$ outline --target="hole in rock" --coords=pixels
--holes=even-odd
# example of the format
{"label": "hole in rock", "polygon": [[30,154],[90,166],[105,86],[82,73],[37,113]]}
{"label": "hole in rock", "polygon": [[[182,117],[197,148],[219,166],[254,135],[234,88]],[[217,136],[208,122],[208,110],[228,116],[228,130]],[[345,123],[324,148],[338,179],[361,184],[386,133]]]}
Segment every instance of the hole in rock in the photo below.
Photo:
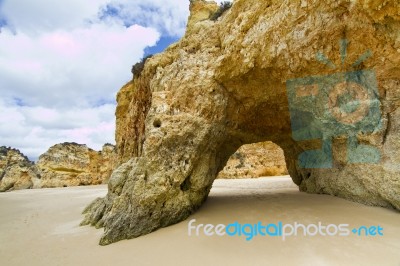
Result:
{"label": "hole in rock", "polygon": [[182,191],[186,191],[189,190],[191,185],[190,180],[190,176],[188,176],[180,186],[180,187]]}
{"label": "hole in rock", "polygon": [[264,142],[242,145],[229,159],[223,170],[218,174],[218,178],[225,179],[254,178],[272,176],[283,176],[288,174],[283,150],[279,146],[272,142]]}
{"label": "hole in rock", "polygon": [[155,119],[153,122],[153,126],[156,128],[160,128],[161,126],[161,120],[159,119]]}

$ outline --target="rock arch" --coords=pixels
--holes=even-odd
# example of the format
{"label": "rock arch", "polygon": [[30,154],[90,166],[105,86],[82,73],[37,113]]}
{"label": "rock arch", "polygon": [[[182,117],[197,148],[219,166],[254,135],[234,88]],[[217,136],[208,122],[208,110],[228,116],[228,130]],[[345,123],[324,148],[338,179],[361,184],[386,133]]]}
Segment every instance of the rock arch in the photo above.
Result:
{"label": "rock arch", "polygon": [[[205,201],[214,179],[231,155],[243,144],[264,141],[272,141],[282,147],[290,175],[302,191],[331,194],[367,204],[400,209],[399,128],[400,58],[400,41],[397,34],[400,29],[399,7],[392,2],[380,7],[368,0],[346,1],[280,1],[236,0],[232,8],[215,22],[205,19],[203,7],[209,11],[210,5],[205,1],[191,1],[191,13],[186,34],[180,41],[147,61],[142,74],[123,87],[118,96],[116,135],[120,164],[111,176],[106,197],[95,201],[86,208],[83,224],[89,224],[106,229],[99,243],[104,245],[124,239],[137,237],[185,219]],[[352,68],[352,63],[369,48],[374,55],[353,70],[371,69],[375,71],[378,84],[380,109],[382,117],[379,130],[357,136],[359,141],[377,148],[382,156],[377,164],[347,164],[346,159],[346,135],[335,137],[332,144],[333,164],[331,169],[306,169],[299,166],[298,155],[307,150],[322,148],[321,139],[298,141],[293,140],[287,86],[287,80],[318,75],[329,75]],[[320,50],[332,61],[340,66],[336,70],[323,65],[314,58]],[[347,61],[341,64],[339,40],[348,39]],[[301,107],[314,113],[315,105]]]}

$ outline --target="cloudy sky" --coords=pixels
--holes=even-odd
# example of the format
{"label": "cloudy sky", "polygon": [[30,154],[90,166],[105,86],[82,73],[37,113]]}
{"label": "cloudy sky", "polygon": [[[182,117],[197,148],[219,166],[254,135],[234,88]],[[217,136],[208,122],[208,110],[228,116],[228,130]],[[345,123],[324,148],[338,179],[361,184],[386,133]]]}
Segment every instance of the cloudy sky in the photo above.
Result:
{"label": "cloudy sky", "polygon": [[0,146],[10,146],[19,149],[31,159],[35,160],[52,145],[63,142],[78,142],[99,150],[104,143],[115,143],[114,139],[115,121],[114,112],[116,104],[115,96],[120,87],[131,79],[130,67],[146,54],[159,52],[183,35],[188,15],[189,0],[49,0],[0,0]]}

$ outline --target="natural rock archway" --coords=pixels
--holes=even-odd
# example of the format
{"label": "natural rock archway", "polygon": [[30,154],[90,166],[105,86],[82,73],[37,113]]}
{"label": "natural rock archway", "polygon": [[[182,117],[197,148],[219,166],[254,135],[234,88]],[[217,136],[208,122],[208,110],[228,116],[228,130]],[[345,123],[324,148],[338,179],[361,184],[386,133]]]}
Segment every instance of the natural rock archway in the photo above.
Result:
{"label": "natural rock archway", "polygon": [[[191,13],[186,34],[180,41],[147,61],[143,72],[122,88],[118,95],[116,140],[121,165],[112,173],[106,197],[95,201],[86,208],[83,223],[105,228],[100,244],[105,245],[122,239],[133,238],[185,219],[205,201],[215,178],[230,156],[243,144],[264,141],[272,141],[282,147],[290,175],[302,191],[331,194],[367,204],[400,209],[400,137],[399,133],[400,97],[400,8],[396,1],[384,2],[366,0],[346,1],[283,1],[236,0],[231,9],[215,22],[207,19],[218,7],[205,1],[191,1]],[[336,83],[351,82],[366,86],[367,96],[357,91],[357,85],[339,87],[333,95],[326,87],[336,88]],[[340,119],[354,113],[360,106],[364,108],[362,120],[339,123]],[[357,100],[347,99],[349,104],[340,105],[346,99],[339,97],[347,88],[354,88],[346,93]],[[320,156],[310,153],[303,152],[319,149]]]}

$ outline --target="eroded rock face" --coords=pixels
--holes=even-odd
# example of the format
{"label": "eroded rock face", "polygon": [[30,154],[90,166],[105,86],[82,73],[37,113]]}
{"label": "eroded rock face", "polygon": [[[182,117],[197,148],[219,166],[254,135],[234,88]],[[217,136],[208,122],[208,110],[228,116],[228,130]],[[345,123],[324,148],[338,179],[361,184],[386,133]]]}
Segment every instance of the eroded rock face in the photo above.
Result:
{"label": "eroded rock face", "polygon": [[[400,209],[399,127],[400,83],[400,7],[396,1],[345,0],[311,1],[280,1],[236,0],[231,9],[215,22],[208,20],[192,20],[201,9],[193,9],[186,34],[179,42],[147,61],[143,72],[121,90],[118,96],[117,121],[117,143],[122,165],[112,173],[107,196],[92,203],[86,210],[84,223],[106,228],[99,244],[107,244],[123,239],[136,237],[184,219],[204,202],[215,178],[232,154],[243,144],[271,141],[282,147],[290,175],[302,191],[331,194],[362,203]],[[304,151],[322,149],[318,158]],[[357,117],[347,118],[360,108],[364,109]],[[205,5],[206,1],[191,1],[192,5]],[[363,85],[367,93],[360,89],[354,83]],[[336,88],[335,82],[346,84]],[[359,116],[366,117],[356,122]]]}
{"label": "eroded rock face", "polygon": [[63,143],[61,144],[57,144],[49,148],[47,152],[40,156],[37,165],[38,168],[41,173],[41,178],[40,187],[60,187],[69,186],[92,185],[101,184],[108,178],[107,176],[112,170],[114,147],[111,145],[105,145],[100,153],[89,148],[85,145],[73,143]]}
{"label": "eroded rock face", "polygon": [[249,178],[253,178],[269,176],[276,176],[289,175],[286,166],[285,159],[282,148],[271,142],[262,142],[260,143],[248,144],[241,147],[231,156],[223,170],[218,174],[217,178],[230,179]]}
{"label": "eroded rock face", "polygon": [[103,184],[108,183],[109,179],[111,176],[112,172],[116,166],[117,162],[117,156],[116,147],[113,145],[108,143],[104,145],[103,144],[102,150],[98,153],[100,158],[98,162],[99,162],[98,171]]}
{"label": "eroded rock face", "polygon": [[60,187],[86,185],[93,185],[107,183],[117,162],[116,150],[114,145],[109,144],[105,144],[101,151],[97,152],[84,145],[73,143],[63,143],[52,146],[47,152],[40,156],[37,165],[27,159],[27,157],[15,149],[0,147],[0,192],[22,189]]}
{"label": "eroded rock face", "polygon": [[26,189],[34,187],[35,183],[36,185],[40,179],[40,175],[35,166],[33,162],[32,162],[18,150],[2,146],[0,149],[0,192],[10,191],[11,190]]}

